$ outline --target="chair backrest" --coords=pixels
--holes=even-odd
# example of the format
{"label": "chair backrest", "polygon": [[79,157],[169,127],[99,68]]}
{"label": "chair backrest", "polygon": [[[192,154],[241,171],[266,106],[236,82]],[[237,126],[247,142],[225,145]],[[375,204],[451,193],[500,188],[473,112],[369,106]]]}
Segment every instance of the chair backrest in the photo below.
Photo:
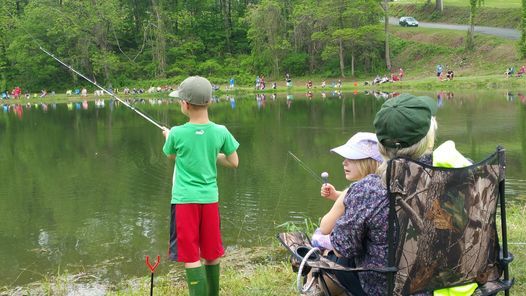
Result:
{"label": "chair backrest", "polygon": [[388,276],[391,295],[406,295],[475,282],[481,284],[498,279],[502,272],[499,259],[499,247],[496,224],[496,211],[500,194],[500,187],[504,181],[504,150],[499,148],[496,152],[483,161],[468,167],[453,169],[437,168],[404,158],[393,159],[389,162],[386,179],[390,200],[391,211],[389,224],[391,229],[388,265],[398,267],[396,274]]}

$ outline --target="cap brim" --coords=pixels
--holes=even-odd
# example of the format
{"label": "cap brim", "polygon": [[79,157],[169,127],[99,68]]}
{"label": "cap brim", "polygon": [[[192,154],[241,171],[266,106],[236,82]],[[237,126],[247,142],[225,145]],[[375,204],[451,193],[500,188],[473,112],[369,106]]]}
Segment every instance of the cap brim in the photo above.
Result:
{"label": "cap brim", "polygon": [[173,91],[169,93],[169,97],[180,98],[179,90],[174,90],[176,91]]}
{"label": "cap brim", "polygon": [[351,159],[355,160],[368,158],[369,156],[348,146],[349,145],[343,145],[338,147],[337,147],[330,150],[330,151],[338,154],[343,157],[347,159]]}

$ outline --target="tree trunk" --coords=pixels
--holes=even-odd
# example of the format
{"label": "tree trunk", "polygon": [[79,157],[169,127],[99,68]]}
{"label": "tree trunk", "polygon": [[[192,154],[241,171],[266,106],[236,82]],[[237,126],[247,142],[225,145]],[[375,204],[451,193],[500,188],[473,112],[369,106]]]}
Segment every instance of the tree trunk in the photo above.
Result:
{"label": "tree trunk", "polygon": [[345,77],[344,70],[344,54],[343,45],[343,41],[340,37],[339,42],[339,56],[340,66],[341,76],[344,77]]}
{"label": "tree trunk", "polygon": [[354,77],[355,75],[355,56],[353,51],[351,54],[351,77]]}
{"label": "tree trunk", "polygon": [[470,50],[474,49],[474,23],[476,11],[477,0],[470,0],[470,26],[468,30],[467,38],[466,43],[466,49]]}
{"label": "tree trunk", "polygon": [[435,10],[440,11],[442,14],[443,10],[443,0],[436,0],[436,5]]}
{"label": "tree trunk", "polygon": [[[277,55],[275,55],[274,62],[274,77],[279,77],[279,59]],[[266,83],[267,83],[266,79],[265,82]]]}
{"label": "tree trunk", "polygon": [[231,10],[231,5],[230,0],[220,0],[221,11],[223,16],[223,20],[225,33],[225,40],[226,50],[228,53],[232,53],[231,44],[231,18],[230,14]]}
{"label": "tree trunk", "polygon": [[309,69],[310,73],[313,73],[315,64],[315,46],[314,42],[311,41],[308,46],[309,50]]}
{"label": "tree trunk", "polygon": [[385,54],[386,66],[389,70],[390,72],[391,66],[390,54],[389,39],[388,24],[389,20],[388,9],[388,4],[387,0],[384,0],[384,6],[383,4],[384,12],[384,23],[385,43]]}
{"label": "tree trunk", "polygon": [[156,76],[164,78],[166,74],[166,42],[165,33],[164,22],[161,15],[161,9],[157,3],[157,0],[151,0],[152,6],[153,11],[156,18],[156,24],[157,26],[155,30],[155,43],[152,45],[153,49],[153,59],[157,66]]}
{"label": "tree trunk", "polygon": [[[521,20],[521,36],[519,48],[520,49],[521,57],[524,58],[526,57],[526,17],[522,17]],[[526,0],[522,0],[522,14],[523,16],[526,15]]]}

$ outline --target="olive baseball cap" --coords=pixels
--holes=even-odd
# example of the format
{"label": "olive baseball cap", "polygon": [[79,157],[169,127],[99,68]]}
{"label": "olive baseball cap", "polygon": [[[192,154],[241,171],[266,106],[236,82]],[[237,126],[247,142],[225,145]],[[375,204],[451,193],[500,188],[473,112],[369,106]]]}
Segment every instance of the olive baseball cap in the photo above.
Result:
{"label": "olive baseball cap", "polygon": [[435,101],[429,97],[425,96],[416,96],[408,94],[402,94],[402,95],[386,101],[376,115],[374,120],[374,124],[378,140],[382,145],[392,148],[404,148],[412,146],[426,136],[429,130],[432,116],[435,116],[437,109],[437,105]]}
{"label": "olive baseball cap", "polygon": [[191,104],[196,105],[207,105],[212,97],[212,86],[210,82],[205,78],[198,76],[190,76],[183,81],[176,90],[170,93],[169,96],[177,98],[185,101]]}

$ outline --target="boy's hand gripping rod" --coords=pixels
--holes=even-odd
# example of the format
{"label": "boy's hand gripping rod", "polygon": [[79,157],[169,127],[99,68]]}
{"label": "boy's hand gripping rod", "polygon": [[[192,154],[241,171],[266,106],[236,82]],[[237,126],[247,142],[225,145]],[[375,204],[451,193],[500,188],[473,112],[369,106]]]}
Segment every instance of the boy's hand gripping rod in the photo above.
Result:
{"label": "boy's hand gripping rod", "polygon": [[88,78],[87,77],[70,66],[62,61],[46,50],[43,47],[39,46],[39,49],[54,59],[67,68],[83,78],[100,89],[101,90],[114,98],[138,114],[162,130],[166,129],[165,128],[165,127],[154,120],[126,102],[122,100],[115,95],[99,85],[95,82]]}

